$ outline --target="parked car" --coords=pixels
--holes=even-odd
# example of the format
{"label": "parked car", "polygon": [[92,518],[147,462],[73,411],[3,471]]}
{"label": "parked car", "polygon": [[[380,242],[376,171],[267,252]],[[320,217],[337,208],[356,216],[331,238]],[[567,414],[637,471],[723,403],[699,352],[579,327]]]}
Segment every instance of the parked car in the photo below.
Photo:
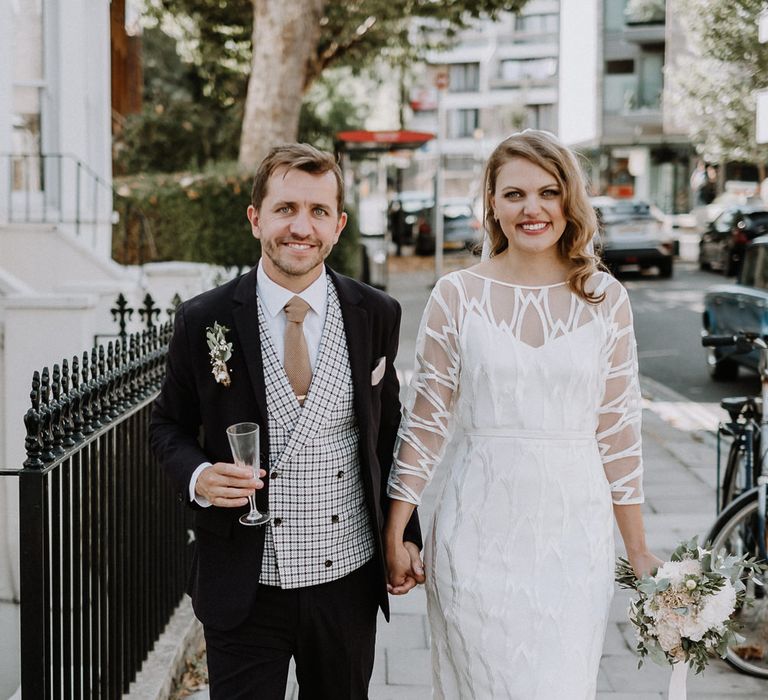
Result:
{"label": "parked car", "polygon": [[738,274],[747,244],[757,237],[768,233],[768,210],[763,205],[753,206],[732,206],[725,209],[714,221],[710,223],[702,234],[699,246],[699,265],[702,270],[715,268],[722,271],[727,277]]}
{"label": "parked car", "polygon": [[412,245],[418,230],[420,220],[428,219],[433,203],[433,195],[427,192],[408,190],[394,195],[389,204],[388,211],[389,223],[392,240],[398,248],[404,245]]}
{"label": "parked car", "polygon": [[[746,249],[738,283],[718,285],[708,290],[704,296],[703,335],[729,335],[737,331],[755,332],[761,335],[768,335],[768,235],[755,239]],[[728,381],[737,378],[740,365],[756,370],[758,361],[757,352],[734,354],[730,348],[707,348],[707,363],[710,375],[715,381]]]}
{"label": "parked car", "polygon": [[735,206],[761,206],[763,202],[758,193],[760,183],[741,181],[727,181],[724,185],[724,191],[717,195],[711,203],[695,207],[691,212],[697,227],[700,231],[704,231],[708,226],[712,222],[727,208]]}
{"label": "parked car", "polygon": [[597,240],[597,248],[606,266],[616,274],[620,268],[628,265],[637,266],[643,271],[655,266],[662,278],[672,277],[675,243],[661,220],[653,214],[649,204],[639,200],[622,200],[603,196],[592,198],[591,202],[597,215],[599,228]]}
{"label": "parked car", "polygon": [[[445,198],[442,203],[443,229],[443,250],[463,250],[471,247],[480,239],[481,223],[474,213],[472,203],[469,198]],[[416,240],[416,253],[420,255],[428,255],[435,252],[435,235],[432,224],[433,218],[433,203],[430,201],[430,207],[424,211],[420,219],[417,223]]]}

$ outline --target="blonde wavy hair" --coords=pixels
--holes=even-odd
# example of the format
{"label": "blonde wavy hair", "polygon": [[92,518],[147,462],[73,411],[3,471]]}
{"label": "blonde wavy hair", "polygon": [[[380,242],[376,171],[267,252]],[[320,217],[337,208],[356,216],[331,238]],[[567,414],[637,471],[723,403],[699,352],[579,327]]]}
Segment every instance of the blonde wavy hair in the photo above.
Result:
{"label": "blonde wavy hair", "polygon": [[567,223],[563,234],[558,242],[558,254],[571,265],[566,281],[572,291],[588,302],[595,304],[603,300],[604,294],[597,295],[586,290],[587,281],[592,274],[603,268],[599,258],[593,251],[592,242],[597,226],[596,215],[589,201],[586,178],[574,153],[549,132],[531,129],[526,129],[507,138],[496,147],[486,164],[483,181],[484,185],[484,223],[490,239],[490,257],[498,255],[508,248],[508,240],[495,216],[492,205],[492,197],[496,189],[497,178],[501,167],[513,158],[523,158],[542,168],[556,179],[562,194],[562,210]]}

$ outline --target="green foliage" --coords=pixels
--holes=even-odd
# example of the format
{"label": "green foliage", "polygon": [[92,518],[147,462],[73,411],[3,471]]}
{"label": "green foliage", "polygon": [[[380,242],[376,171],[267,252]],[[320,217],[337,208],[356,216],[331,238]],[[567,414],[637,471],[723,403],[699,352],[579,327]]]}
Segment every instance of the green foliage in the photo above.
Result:
{"label": "green foliage", "polygon": [[[219,167],[216,172],[201,174],[145,175],[115,179],[123,215],[128,204],[133,212],[141,211],[146,218],[154,245],[153,255],[149,258],[144,254],[141,261],[180,260],[202,262],[243,269],[253,266],[260,254],[260,246],[252,235],[246,212],[250,203],[251,179],[238,174],[235,165]],[[359,234],[355,217],[350,215],[350,221],[328,260],[329,265],[342,274],[356,276],[359,271]],[[121,263],[138,263],[137,251],[140,247],[138,227],[130,227],[130,240],[114,239],[113,257]]]}
{"label": "green foliage", "polygon": [[299,119],[298,141],[312,144],[319,148],[333,152],[335,134],[340,131],[362,129],[368,109],[355,102],[355,96],[344,87],[350,84],[348,80],[350,71],[340,70],[325,74],[310,88],[303,102]]}
{"label": "green foliage", "polygon": [[246,77],[240,72],[220,68],[212,74],[206,67],[183,61],[178,54],[176,41],[157,27],[149,27],[142,34],[144,72],[144,108],[141,113],[128,116],[122,130],[114,141],[114,161],[116,174],[129,174],[147,172],[176,172],[189,169],[200,169],[213,160],[231,160],[236,157],[242,116],[242,101],[245,95]]}
{"label": "green foliage", "polygon": [[737,0],[727,3],[716,0],[680,0],[677,10],[692,55],[679,57],[677,64],[669,67],[666,74],[671,104],[699,152],[708,160],[716,162],[733,161],[764,162],[768,157],[768,147],[756,143],[754,91],[768,87],[768,47],[757,41],[758,16],[764,5],[763,0]]}
{"label": "green foliage", "polygon": [[[321,20],[322,34],[315,51],[316,59],[309,68],[307,86],[330,65],[345,65],[357,70],[378,57],[412,55],[438,46],[468,24],[471,19],[483,16],[495,17],[502,11],[518,11],[526,4],[526,0],[401,0],[357,0],[353,2],[327,2]],[[250,70],[250,40],[253,24],[253,9],[251,0],[154,0],[151,6],[153,15],[160,21],[167,16],[183,20],[178,25],[188,57],[213,77],[223,64],[246,72]]]}

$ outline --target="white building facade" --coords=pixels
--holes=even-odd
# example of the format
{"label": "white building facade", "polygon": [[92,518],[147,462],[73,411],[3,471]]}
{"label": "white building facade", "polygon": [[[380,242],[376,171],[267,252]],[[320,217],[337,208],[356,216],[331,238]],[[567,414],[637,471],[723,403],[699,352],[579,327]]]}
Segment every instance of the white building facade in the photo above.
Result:
{"label": "white building facade", "polygon": [[[96,342],[114,338],[118,330],[110,311],[121,292],[135,309],[148,290],[162,310],[168,309],[174,293],[186,298],[211,286],[214,270],[192,263],[156,263],[137,268],[122,267],[112,260],[113,211],[111,117],[110,0],[0,0],[0,469],[20,469],[25,458],[23,416],[28,408],[32,372],[90,350]],[[17,479],[0,476],[0,601],[18,601],[18,530]],[[137,312],[128,332],[141,329]]]}
{"label": "white building facade", "polygon": [[650,201],[669,215],[690,211],[689,179],[693,149],[683,130],[669,119],[664,107],[664,69],[669,54],[685,43],[676,26],[666,20],[674,3],[659,0],[640,3],[629,0],[561,0],[561,13],[558,133],[565,142],[585,154],[590,161],[592,185],[595,193]]}

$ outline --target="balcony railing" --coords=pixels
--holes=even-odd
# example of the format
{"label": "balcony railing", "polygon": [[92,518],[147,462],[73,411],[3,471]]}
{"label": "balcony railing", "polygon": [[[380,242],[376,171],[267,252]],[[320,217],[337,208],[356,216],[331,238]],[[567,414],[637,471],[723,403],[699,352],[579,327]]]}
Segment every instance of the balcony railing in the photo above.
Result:
{"label": "balcony railing", "polygon": [[190,555],[188,512],[177,501],[148,447],[149,412],[162,380],[171,325],[167,324],[128,338],[127,343],[110,343],[67,361],[33,374],[30,408],[25,415],[27,457],[21,470],[1,472],[19,478],[21,610],[21,689],[23,698],[119,698],[125,693],[181,599]]}
{"label": "balcony railing", "polygon": [[90,233],[95,242],[100,233],[111,228],[113,240],[117,242],[116,252],[120,262],[142,264],[147,254],[151,257],[154,252],[154,240],[146,215],[127,198],[122,196],[91,168],[73,155],[56,153],[38,154],[5,154],[0,155],[0,222],[21,223],[47,223],[61,225],[70,230],[78,239]]}

